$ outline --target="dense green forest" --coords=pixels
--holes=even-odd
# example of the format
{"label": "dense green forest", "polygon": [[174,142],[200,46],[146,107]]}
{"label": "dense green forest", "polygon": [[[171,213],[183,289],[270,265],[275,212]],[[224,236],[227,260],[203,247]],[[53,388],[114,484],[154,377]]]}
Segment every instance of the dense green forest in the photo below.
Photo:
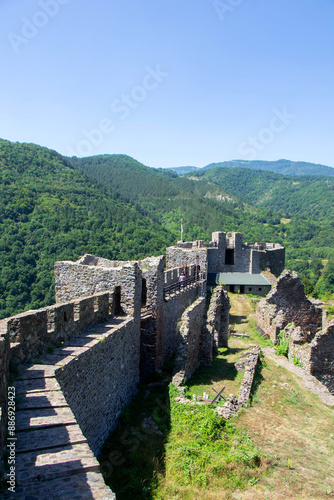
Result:
{"label": "dense green forest", "polygon": [[314,220],[334,220],[334,177],[314,176],[287,176],[265,171],[236,168],[231,169],[219,168],[205,170],[201,170],[189,174],[190,177],[208,181],[216,184],[228,192],[260,208],[273,210],[281,217],[290,218],[294,216],[308,217]]}
{"label": "dense green forest", "polygon": [[0,319],[29,308],[37,308],[54,303],[53,265],[56,260],[75,260],[85,253],[91,253],[112,259],[122,258],[129,259],[141,258],[148,255],[164,253],[166,242],[172,243],[171,235],[156,222],[137,209],[116,198],[111,198],[101,187],[97,186],[57,153],[35,145],[12,143],[8,141],[0,141]]}
{"label": "dense green forest", "polygon": [[334,293],[334,285],[326,275],[322,278],[322,271],[327,262],[334,259],[334,179],[317,176],[286,176],[264,171],[255,171],[236,168],[230,169],[220,168],[197,171],[184,176],[176,176],[173,172],[148,168],[129,157],[122,155],[106,155],[80,159],[72,159],[74,165],[81,169],[90,177],[109,189],[112,195],[125,199],[143,208],[148,215],[155,216],[177,239],[179,230],[180,218],[184,218],[185,238],[191,240],[200,238],[209,240],[212,231],[219,230],[243,232],[245,241],[269,241],[278,242],[286,246],[287,266],[298,272],[305,283],[307,292],[315,296],[326,293]]}
{"label": "dense green forest", "polygon": [[184,237],[188,240],[201,239],[210,240],[211,232],[218,230],[244,232],[244,241],[271,241],[283,243],[287,249],[287,266],[298,271],[303,279],[308,292],[314,295],[334,293],[334,234],[332,185],[328,179],[307,177],[295,179],[266,172],[254,172],[235,169],[211,169],[181,177],[169,170],[150,168],[125,155],[105,155],[81,159],[64,157],[53,151],[31,144],[23,144],[0,140],[0,318],[26,310],[52,304],[54,300],[53,265],[56,260],[75,260],[85,253],[92,253],[106,258],[123,260],[140,258],[164,253],[165,248],[180,238],[180,218],[184,224]]}

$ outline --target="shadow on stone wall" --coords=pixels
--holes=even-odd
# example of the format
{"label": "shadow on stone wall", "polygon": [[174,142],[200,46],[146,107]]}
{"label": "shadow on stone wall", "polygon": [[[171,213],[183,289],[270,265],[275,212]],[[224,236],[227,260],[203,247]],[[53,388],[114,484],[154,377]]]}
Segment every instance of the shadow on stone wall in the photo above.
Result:
{"label": "shadow on stone wall", "polygon": [[[147,500],[153,498],[151,494],[150,489],[156,475],[165,473],[165,447],[170,429],[169,377],[165,376],[164,370],[160,375],[155,374],[155,380],[148,384],[140,384],[138,393],[120,416],[117,428],[106,441],[99,459],[102,473],[105,481],[116,494],[117,499],[134,498],[138,500]],[[170,362],[167,367],[170,371],[172,363]]]}

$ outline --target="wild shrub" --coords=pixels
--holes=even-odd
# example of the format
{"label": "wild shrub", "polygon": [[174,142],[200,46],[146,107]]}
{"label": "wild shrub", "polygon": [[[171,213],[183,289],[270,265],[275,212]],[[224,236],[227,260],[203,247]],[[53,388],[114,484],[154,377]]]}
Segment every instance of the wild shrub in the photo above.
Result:
{"label": "wild shrub", "polygon": [[288,357],[289,346],[289,342],[288,339],[287,339],[284,331],[283,331],[278,334],[279,339],[279,343],[276,347],[275,345],[275,351],[277,355]]}

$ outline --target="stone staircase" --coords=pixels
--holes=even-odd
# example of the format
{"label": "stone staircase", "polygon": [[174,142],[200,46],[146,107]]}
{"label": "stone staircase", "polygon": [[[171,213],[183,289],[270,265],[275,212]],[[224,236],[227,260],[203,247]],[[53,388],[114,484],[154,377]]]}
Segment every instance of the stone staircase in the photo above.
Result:
{"label": "stone staircase", "polygon": [[105,484],[102,476],[99,471],[99,464],[80,429],[55,377],[55,371],[60,367],[100,340],[120,323],[117,319],[106,324],[95,326],[84,335],[73,338],[63,347],[54,350],[51,354],[47,354],[38,359],[38,364],[25,365],[20,369],[13,384],[16,389],[16,475],[17,485],[15,493],[7,492],[4,499],[15,498],[22,500],[76,500],[115,500],[115,496]]}

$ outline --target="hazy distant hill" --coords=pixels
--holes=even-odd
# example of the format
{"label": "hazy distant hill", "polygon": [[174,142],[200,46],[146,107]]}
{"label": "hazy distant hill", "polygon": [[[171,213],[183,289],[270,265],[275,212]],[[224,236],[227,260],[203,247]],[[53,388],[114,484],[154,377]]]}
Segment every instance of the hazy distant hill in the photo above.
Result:
{"label": "hazy distant hill", "polygon": [[275,161],[258,161],[236,160],[212,163],[202,168],[192,167],[194,166],[177,167],[168,169],[175,172],[179,175],[184,175],[196,171],[201,171],[219,167],[226,168],[243,168],[255,170],[263,170],[285,175],[315,175],[334,176],[334,168],[327,166],[305,162],[296,162],[282,159]]}
{"label": "hazy distant hill", "polygon": [[193,166],[182,166],[184,167],[179,167],[169,168],[169,170],[171,170],[175,172],[179,175],[182,175],[193,172],[193,171],[198,170],[198,168]]}
{"label": "hazy distant hill", "polygon": [[244,168],[256,170],[263,170],[285,175],[317,175],[334,176],[334,168],[322,165],[305,162],[296,162],[283,159],[275,161],[259,161],[235,160],[216,163],[212,163],[202,168],[201,170],[205,170],[218,167],[231,168]]}

